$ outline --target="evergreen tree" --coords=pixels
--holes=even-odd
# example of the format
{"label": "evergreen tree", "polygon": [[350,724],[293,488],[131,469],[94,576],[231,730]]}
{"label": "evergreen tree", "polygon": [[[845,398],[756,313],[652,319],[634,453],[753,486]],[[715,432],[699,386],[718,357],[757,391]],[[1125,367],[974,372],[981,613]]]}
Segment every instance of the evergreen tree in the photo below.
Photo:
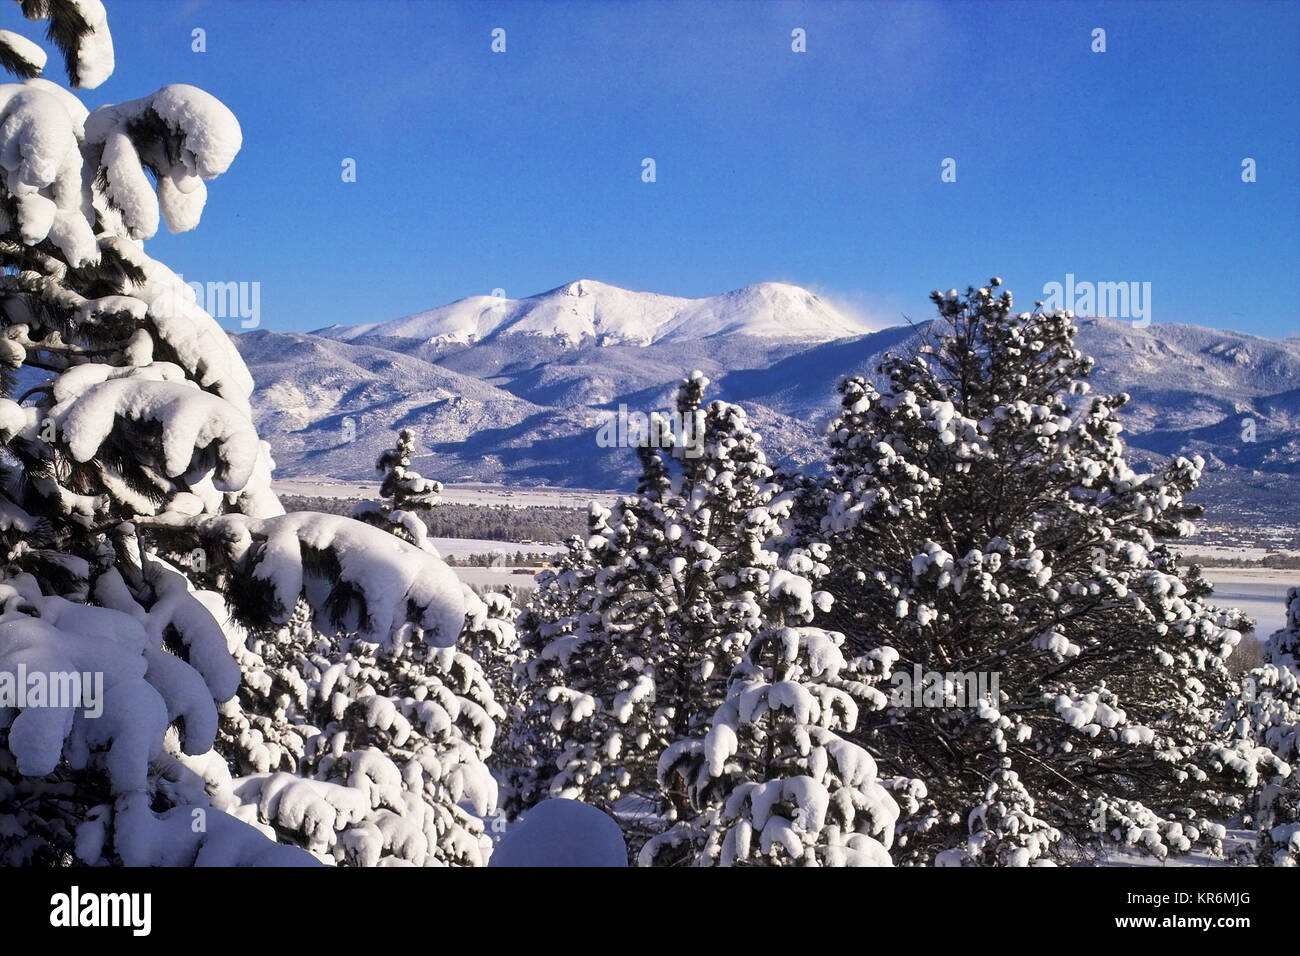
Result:
{"label": "evergreen tree", "polygon": [[[620,816],[633,854],[654,834],[695,811],[685,777],[660,774],[660,758],[675,742],[703,735],[727,698],[731,674],[761,633],[768,632],[786,585],[825,567],[808,549],[780,549],[794,499],[779,488],[742,408],[717,400],[702,408],[707,379],[697,372],[683,382],[677,394],[676,426],[655,415],[637,448],[642,467],[637,494],[621,499],[613,509],[593,508],[588,539],[572,558],[588,565],[545,579],[535,600],[542,609],[563,606],[568,613],[549,620],[529,668],[534,697],[549,713],[556,744],[538,763],[550,795],[580,799]],[[824,606],[829,596],[809,589],[800,624],[810,620],[815,604]]]}
{"label": "evergreen tree", "polygon": [[[76,94],[36,75],[45,59],[31,42],[8,32],[0,41],[0,61],[28,79],[0,88],[0,438],[5,452],[0,468],[0,686],[21,674],[47,682],[62,675],[103,675],[93,706],[49,706],[51,700],[8,696],[0,710],[0,794],[6,809],[0,853],[6,863],[240,864],[313,862],[307,853],[273,842],[235,813],[223,813],[219,792],[208,787],[236,756],[220,753],[218,705],[232,700],[243,679],[243,633],[235,619],[269,632],[305,615],[322,636],[352,633],[378,645],[450,646],[465,623],[466,603],[458,582],[436,557],[358,521],[312,513],[287,515],[270,489],[271,457],[251,422],[252,379],[230,340],[182,279],[143,251],[161,222],[180,233],[198,224],[210,181],[228,168],[242,144],[239,123],[219,101],[196,88],[174,84],[140,99],[87,110]],[[23,0],[27,17],[49,20],[49,36],[65,55],[72,84],[94,87],[113,71],[112,44],[99,0]]]}
{"label": "evergreen tree", "polygon": [[424,478],[412,468],[416,437],[412,429],[403,429],[399,434],[395,447],[384,451],[376,461],[376,469],[382,476],[379,500],[362,502],[353,511],[353,517],[382,528],[425,550],[431,550],[428,540],[428,528],[422,517],[422,513],[430,511],[440,503],[441,483]]}
{"label": "evergreen tree", "polygon": [[899,806],[876,778],[876,763],[864,749],[840,736],[836,730],[853,731],[860,708],[884,706],[885,696],[871,685],[871,674],[855,674],[840,652],[843,635],[816,628],[783,623],[807,621],[814,615],[810,581],[788,571],[773,572],[767,586],[768,626],[754,637],[732,676],[727,696],[713,716],[707,734],[673,743],[659,761],[660,784],[671,793],[683,788],[689,799],[670,829],[646,842],[639,855],[642,865],[892,865],[888,854]]}
{"label": "evergreen tree", "polygon": [[[996,278],[987,287],[931,296],[939,313],[916,354],[887,357],[880,369],[883,392],[859,376],[839,384],[841,411],[829,429],[834,485],[824,525],[835,553],[835,624],[848,635],[850,656],[888,646],[899,653],[889,707],[866,715],[853,738],[870,746],[888,774],[922,778],[911,790],[918,807],[901,822],[895,858],[923,862],[967,842],[964,824],[997,769],[1013,772],[1046,826],[1062,832],[1051,856],[1095,852],[1099,834],[1162,855],[1200,842],[1216,850],[1224,830],[1217,822],[1258,770],[1250,755],[1232,752],[1214,726],[1219,705],[1234,689],[1224,662],[1239,639],[1240,615],[1208,605],[1209,587],[1196,568],[1184,569],[1164,540],[1189,534],[1199,510],[1183,501],[1201,475],[1200,459],[1176,458],[1158,474],[1139,474],[1127,463],[1117,414],[1127,396],[1090,396],[1087,380],[1093,362],[1077,350],[1069,312],[1017,312]],[[915,673],[942,690],[935,701],[906,685]]]}
{"label": "evergreen tree", "polygon": [[[562,747],[561,733],[572,711],[560,685],[553,683],[573,661],[569,651],[580,608],[590,597],[595,574],[595,559],[587,543],[604,540],[611,511],[592,501],[588,513],[589,538],[569,537],[565,554],[554,567],[543,570],[537,577],[537,586],[518,617],[519,657],[517,668],[518,715],[507,745],[510,751],[496,765],[503,785],[502,806],[507,818],[515,819],[521,812],[547,798]],[[552,699],[551,688],[558,688]]]}
{"label": "evergreen tree", "polygon": [[1035,816],[1035,803],[1019,780],[1018,775],[1009,769],[1010,759],[1003,759],[1004,766],[993,773],[983,800],[970,813],[967,824],[970,835],[965,846],[942,851],[936,858],[937,865],[974,866],[1006,866],[1053,865],[1046,855],[1052,844],[1060,839],[1060,832]]}
{"label": "evergreen tree", "polygon": [[1234,738],[1235,750],[1247,757],[1263,752],[1271,755],[1274,762],[1252,761],[1261,771],[1252,782],[1256,787],[1244,809],[1258,832],[1256,859],[1260,866],[1300,866],[1300,586],[1288,589],[1286,623],[1265,642],[1262,649],[1264,663],[1243,676],[1241,696],[1229,702],[1224,721]]}
{"label": "evergreen tree", "polygon": [[[318,855],[343,864],[485,865],[493,844],[483,821],[497,812],[498,785],[488,766],[500,730],[509,731],[509,717],[493,688],[499,689],[514,710],[518,645],[512,621],[515,612],[507,595],[490,592],[481,598],[464,585],[466,618],[458,647],[431,647],[418,635],[381,644],[346,632],[331,638],[317,630],[305,605],[296,621],[269,640],[255,634],[245,645],[244,671],[261,679],[246,680],[237,705],[227,709],[227,749],[240,755],[240,777],[217,776],[208,786],[222,795],[226,809],[266,828],[280,839],[296,841]],[[359,505],[353,514],[430,554],[438,554],[414,509],[434,507],[439,486],[410,469],[415,434],[404,429],[396,446],[379,457],[383,500]]]}
{"label": "evergreen tree", "polygon": [[[340,864],[485,865],[493,844],[483,821],[496,810],[497,785],[487,767],[501,711],[481,667],[460,647],[432,647],[419,638],[386,646],[347,636],[328,638],[315,629],[305,606],[295,621],[269,636],[251,636],[240,653],[247,678],[236,702],[225,706],[220,749],[234,756],[234,775],[225,762],[207,761],[193,765],[220,808],[266,830],[280,841],[297,843],[323,858]],[[485,627],[489,609],[470,593],[467,634]]]}

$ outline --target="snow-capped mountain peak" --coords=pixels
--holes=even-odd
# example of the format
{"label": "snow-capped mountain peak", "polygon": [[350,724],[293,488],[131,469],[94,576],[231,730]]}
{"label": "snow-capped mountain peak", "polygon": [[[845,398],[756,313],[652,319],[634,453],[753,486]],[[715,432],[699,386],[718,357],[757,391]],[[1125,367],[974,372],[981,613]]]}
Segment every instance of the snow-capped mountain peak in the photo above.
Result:
{"label": "snow-capped mountain peak", "polygon": [[693,299],[623,289],[585,277],[523,300],[489,296],[472,296],[429,311],[381,323],[325,328],[316,334],[346,342],[403,340],[435,346],[468,345],[503,335],[541,336],[569,346],[593,345],[643,345],[704,339],[718,335],[742,335],[780,341],[816,343],[863,334],[870,330],[841,313],[806,289],[785,283],[764,282],[712,297]]}

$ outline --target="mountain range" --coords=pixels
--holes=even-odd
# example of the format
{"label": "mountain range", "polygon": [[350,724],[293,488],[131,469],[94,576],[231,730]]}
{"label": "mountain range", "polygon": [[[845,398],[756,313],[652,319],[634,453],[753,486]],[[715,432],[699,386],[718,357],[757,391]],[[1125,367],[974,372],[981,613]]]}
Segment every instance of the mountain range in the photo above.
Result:
{"label": "mountain range", "polygon": [[[596,432],[610,412],[668,410],[676,381],[698,367],[713,382],[709,394],[744,404],[775,461],[816,467],[823,454],[817,426],[834,405],[834,381],[842,374],[872,375],[884,353],[913,346],[924,324],[872,331],[804,288],[780,283],[762,283],[709,298],[693,299],[630,291],[585,278],[527,299],[475,296],[425,312],[380,323],[329,327],[313,333],[246,332],[233,337],[256,382],[256,424],[273,448],[281,477],[371,479],[376,456],[403,426],[415,429],[428,454],[416,463],[423,474],[443,480],[600,489],[630,489],[636,464],[630,449],[599,447]],[[1300,523],[1300,339],[1276,340],[1177,323],[1145,326],[1104,318],[1077,318],[1080,346],[1095,359],[1094,388],[1133,396],[1122,415],[1133,457],[1147,465],[1175,453],[1200,452],[1209,464],[1203,496],[1217,505],[1249,511],[1254,522]]]}
{"label": "mountain range", "polygon": [[433,310],[382,323],[331,327],[317,333],[344,342],[418,342],[435,349],[474,345],[518,335],[546,338],[569,347],[621,345],[645,346],[729,335],[744,335],[782,341],[819,341],[858,334],[866,330],[802,288],[784,283],[762,283],[714,297],[693,299],[626,290],[585,278],[530,298],[516,300],[498,296],[473,296]]}

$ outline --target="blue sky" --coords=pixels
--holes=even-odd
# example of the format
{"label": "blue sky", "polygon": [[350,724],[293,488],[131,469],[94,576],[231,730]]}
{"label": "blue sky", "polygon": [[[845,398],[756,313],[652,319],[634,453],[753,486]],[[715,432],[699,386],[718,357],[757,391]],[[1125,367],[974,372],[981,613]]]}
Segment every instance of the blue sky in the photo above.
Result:
{"label": "blue sky", "polygon": [[[928,315],[927,291],[1001,276],[1026,307],[1054,280],[1151,282],[1151,319],[1190,322],[1274,336],[1300,333],[1300,3],[1172,3],[567,3],[121,0],[107,3],[119,67],[108,83],[83,95],[90,106],[141,96],[169,82],[192,82],[222,99],[241,119],[245,146],[229,172],[210,186],[208,207],[196,232],[152,240],[149,250],[191,280],[260,281],[263,327],[282,331],[387,319],[500,288],[520,298],[584,276],[635,289],[701,297],[769,279],[802,284],[882,325]],[[0,17],[0,26],[39,35],[13,8]],[[807,53],[791,52],[791,29],[806,30]],[[941,162],[956,159],[957,182],[941,183]],[[495,27],[506,29],[506,53],[489,50]],[[1245,157],[1257,162],[1257,183],[1240,181]],[[343,158],[357,160],[357,182],[342,182]],[[206,30],[206,53],[190,50],[194,28]],[[645,157],[655,159],[657,182],[641,182]],[[1106,29],[1106,53],[1089,49],[1097,27]]]}

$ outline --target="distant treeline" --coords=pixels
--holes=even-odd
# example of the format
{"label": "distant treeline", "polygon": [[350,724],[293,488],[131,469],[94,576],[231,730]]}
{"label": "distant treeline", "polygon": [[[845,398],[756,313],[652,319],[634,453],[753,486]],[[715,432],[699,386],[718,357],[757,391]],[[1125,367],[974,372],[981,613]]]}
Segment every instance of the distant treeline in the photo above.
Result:
{"label": "distant treeline", "polygon": [[481,553],[459,556],[452,554],[443,555],[443,559],[449,566],[484,567],[537,568],[546,565],[556,558],[550,553],[516,551],[512,554],[503,552]]}
{"label": "distant treeline", "polygon": [[1183,559],[1184,565],[1197,564],[1204,567],[1223,568],[1252,568],[1289,570],[1300,569],[1300,554],[1269,554],[1259,558],[1231,558],[1193,554],[1188,553]]}
{"label": "distant treeline", "polygon": [[[472,538],[509,542],[563,543],[569,536],[584,533],[586,526],[586,514],[582,509],[547,506],[514,507],[503,505],[482,505],[445,502],[421,514],[433,537]],[[313,496],[281,495],[280,500],[287,511],[313,511],[334,514],[349,514],[362,499],[357,498],[336,498]]]}

